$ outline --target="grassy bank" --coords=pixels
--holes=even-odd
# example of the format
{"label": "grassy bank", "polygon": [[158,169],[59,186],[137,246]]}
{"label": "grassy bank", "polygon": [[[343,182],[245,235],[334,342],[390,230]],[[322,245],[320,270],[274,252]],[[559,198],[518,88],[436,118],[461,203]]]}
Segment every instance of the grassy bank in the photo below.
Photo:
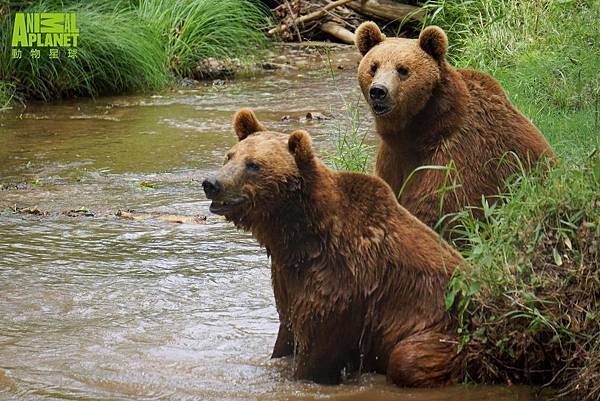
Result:
{"label": "grassy bank", "polygon": [[525,175],[512,183],[496,205],[484,205],[485,218],[482,222],[472,219],[468,211],[462,213],[460,226],[456,228],[464,255],[473,266],[473,270],[454,277],[447,299],[448,307],[456,302],[459,312],[459,332],[467,356],[466,367],[468,381],[477,382],[521,383],[553,386],[562,397],[568,395],[578,400],[596,400],[600,393],[600,286],[598,244],[600,215],[598,191],[600,184],[600,163],[596,155],[575,160],[563,161],[545,176],[538,173]]}
{"label": "grassy bank", "polygon": [[265,11],[250,0],[206,0],[184,1],[162,0],[140,0],[137,11],[142,20],[151,26],[154,32],[158,32],[163,41],[169,70],[179,76],[190,76],[194,67],[198,65],[198,61],[211,57],[240,57],[254,54],[265,45],[266,39],[259,29],[265,25],[266,19]]}
{"label": "grassy bank", "polygon": [[[266,21],[266,12],[250,0],[224,0],[217,2],[206,0],[148,0],[112,2],[106,1],[70,1],[60,2],[47,0],[40,2],[15,2],[0,15],[0,107],[13,99],[41,99],[46,100],[68,96],[91,96],[152,90],[165,87],[176,77],[187,77],[201,60],[211,57],[249,57],[266,46],[266,39],[259,29]],[[41,48],[41,57],[35,60],[29,56],[29,49],[25,48],[21,59],[11,59],[12,25],[15,11],[32,12],[76,12],[80,34],[76,59],[67,58],[66,48],[58,61],[50,59],[46,48]]]}
{"label": "grassy bank", "polygon": [[482,205],[486,218],[483,222],[472,219],[468,210],[462,213],[459,228],[461,249],[474,268],[472,272],[455,277],[447,299],[449,305],[457,301],[460,313],[460,333],[467,356],[468,379],[477,382],[529,383],[553,387],[559,396],[582,400],[597,400],[600,395],[600,280],[598,264],[600,161],[595,151],[600,143],[598,112],[600,93],[599,57],[600,33],[596,27],[600,11],[599,2],[587,1],[506,0],[458,1],[429,1],[430,17],[426,24],[434,23],[447,30],[452,46],[450,54],[455,65],[489,72],[501,82],[511,100],[540,128],[561,157],[561,161],[545,178],[534,172],[513,182],[497,206]]}
{"label": "grassy bank", "polygon": [[42,3],[38,5],[27,7],[26,12],[40,12],[50,10],[60,10],[77,12],[77,22],[81,30],[76,59],[68,58],[64,51],[61,59],[53,60],[48,57],[48,50],[42,47],[40,59],[31,58],[27,49],[23,48],[22,59],[11,59],[11,40],[13,17],[8,14],[3,20],[2,27],[4,47],[2,69],[2,76],[10,77],[18,97],[48,100],[52,98],[77,95],[90,96],[106,93],[117,93],[159,88],[165,85],[168,81],[163,48],[159,38],[138,19],[130,9],[115,9],[105,5],[79,4],[57,8],[53,3]]}

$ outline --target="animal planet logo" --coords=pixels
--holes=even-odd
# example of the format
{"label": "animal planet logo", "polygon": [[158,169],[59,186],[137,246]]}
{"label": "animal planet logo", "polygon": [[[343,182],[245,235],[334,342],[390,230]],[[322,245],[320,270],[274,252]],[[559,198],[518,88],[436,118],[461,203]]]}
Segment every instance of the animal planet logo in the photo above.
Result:
{"label": "animal planet logo", "polygon": [[67,49],[67,57],[76,59],[79,34],[79,29],[76,22],[76,13],[16,13],[15,16],[12,39],[12,59],[18,59],[22,58],[22,47],[30,48],[29,52],[31,58],[38,59],[41,57],[40,47],[50,48],[48,54],[50,59],[59,59],[59,48],[63,48]]}

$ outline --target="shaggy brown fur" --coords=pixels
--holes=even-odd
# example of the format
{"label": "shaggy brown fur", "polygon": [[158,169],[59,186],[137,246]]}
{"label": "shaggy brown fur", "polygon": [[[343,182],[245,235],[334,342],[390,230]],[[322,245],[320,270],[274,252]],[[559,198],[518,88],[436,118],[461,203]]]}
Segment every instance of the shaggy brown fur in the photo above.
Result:
{"label": "shaggy brown fur", "polygon": [[[445,33],[438,27],[432,26],[423,30],[418,40],[384,37],[375,23],[366,22],[356,30],[356,44],[363,57],[358,69],[358,79],[363,93],[375,115],[376,130],[381,139],[376,158],[376,174],[387,182],[398,196],[400,203],[429,226],[434,226],[441,216],[456,212],[467,206],[481,206],[481,197],[498,194],[507,178],[520,170],[513,156],[518,157],[525,168],[533,166],[542,155],[552,156],[553,152],[541,133],[511,103],[496,80],[481,72],[453,68],[446,60],[448,42]],[[448,166],[452,161],[454,169],[450,174],[442,170],[420,170],[408,179],[416,167],[429,165]],[[442,187],[452,187],[441,203]],[[388,90],[384,98],[384,92],[372,92],[374,87]]]}
{"label": "shaggy brown fur", "polygon": [[434,386],[453,382],[457,379],[459,366],[452,319],[444,308],[444,292],[450,276],[456,267],[463,264],[462,257],[434,232],[399,205],[387,184],[379,178],[357,173],[333,172],[314,156],[308,132],[295,131],[288,135],[266,131],[254,132],[264,129],[250,110],[239,110],[234,122],[240,141],[228,152],[224,166],[203,184],[208,197],[212,199],[211,211],[223,215],[238,227],[250,231],[271,256],[274,294],[281,324],[272,357],[292,355],[296,343],[295,377],[323,383],[339,383],[342,369],[387,373],[388,380],[401,386]]}

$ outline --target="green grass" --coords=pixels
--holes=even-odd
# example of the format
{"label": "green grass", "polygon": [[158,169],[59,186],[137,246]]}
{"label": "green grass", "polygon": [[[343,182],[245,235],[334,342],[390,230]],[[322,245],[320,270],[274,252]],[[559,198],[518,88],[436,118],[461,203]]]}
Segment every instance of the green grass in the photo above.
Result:
{"label": "green grass", "polygon": [[[61,49],[63,53],[59,61],[48,58],[48,49],[40,48],[42,56],[38,59],[31,58],[24,47],[22,59],[11,59],[9,52],[2,68],[15,84],[20,97],[48,100],[58,97],[75,96],[92,96],[160,88],[168,83],[168,78],[162,45],[154,33],[130,11],[123,9],[112,9],[107,6],[77,4],[69,7],[57,7],[50,3],[43,2],[26,10],[32,12],[39,12],[53,10],[75,11],[81,31],[75,59],[68,58],[65,49]],[[2,31],[12,32],[12,18],[5,18]],[[3,35],[5,47],[10,47],[10,35]]]}
{"label": "green grass", "polygon": [[179,76],[189,76],[199,60],[211,57],[242,57],[254,54],[266,44],[265,36],[257,29],[266,24],[265,10],[250,0],[198,0],[194,1],[176,0],[140,0],[137,9],[138,15],[156,31],[163,40],[170,69]]}
{"label": "green grass", "polygon": [[[6,104],[14,95],[22,101],[30,98],[47,100],[71,96],[92,96],[147,91],[164,88],[171,82],[174,76],[190,76],[195,66],[207,57],[245,57],[256,53],[266,45],[266,40],[260,29],[267,20],[264,9],[249,0],[224,0],[216,2],[205,0],[145,0],[112,2],[104,0],[92,1],[64,1],[46,0],[41,2],[13,2],[9,13],[6,8],[0,16],[0,83],[0,106]],[[40,59],[29,58],[28,49],[23,49],[23,57],[17,60],[11,59],[11,45],[13,14],[17,10],[28,12],[54,11],[76,13],[80,34],[76,59],[67,58],[65,48],[60,60],[48,59],[48,49],[42,47]]]}
{"label": "green grass", "polygon": [[331,138],[335,149],[327,156],[328,164],[334,169],[354,172],[369,173],[372,165],[372,158],[374,151],[374,147],[366,142],[368,136],[369,130],[363,126],[363,121],[360,115],[360,110],[358,106],[350,103],[346,103],[347,118],[338,120],[342,122],[337,127]]}
{"label": "green grass", "polygon": [[[344,117],[337,119],[338,123],[329,138],[333,146],[333,150],[327,153],[325,156],[326,163],[332,168],[336,170],[350,171],[354,172],[369,173],[372,169],[375,147],[367,143],[370,128],[361,114],[359,103],[363,100],[360,96],[354,101],[349,101],[341,91],[336,90],[336,94],[340,99],[344,105],[346,115]],[[318,50],[322,56],[327,59],[327,64],[324,71],[330,78],[333,82],[335,87],[339,87],[337,80],[336,69],[333,64],[331,50],[328,46]]]}
{"label": "green grass", "polygon": [[7,81],[0,81],[0,111],[9,109],[14,97],[14,86],[11,82]]}

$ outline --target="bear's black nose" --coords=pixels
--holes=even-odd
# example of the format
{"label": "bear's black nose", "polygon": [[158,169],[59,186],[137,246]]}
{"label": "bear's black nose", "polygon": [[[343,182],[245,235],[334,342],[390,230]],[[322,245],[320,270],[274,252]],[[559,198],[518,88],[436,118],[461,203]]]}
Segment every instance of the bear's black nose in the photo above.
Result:
{"label": "bear's black nose", "polygon": [[386,87],[382,85],[378,85],[376,84],[372,86],[371,87],[369,93],[370,98],[374,101],[380,101],[386,98],[388,91]]}
{"label": "bear's black nose", "polygon": [[205,193],[208,198],[211,199],[216,196],[220,192],[221,188],[221,184],[220,183],[217,179],[216,177],[209,177],[203,181],[202,185]]}

